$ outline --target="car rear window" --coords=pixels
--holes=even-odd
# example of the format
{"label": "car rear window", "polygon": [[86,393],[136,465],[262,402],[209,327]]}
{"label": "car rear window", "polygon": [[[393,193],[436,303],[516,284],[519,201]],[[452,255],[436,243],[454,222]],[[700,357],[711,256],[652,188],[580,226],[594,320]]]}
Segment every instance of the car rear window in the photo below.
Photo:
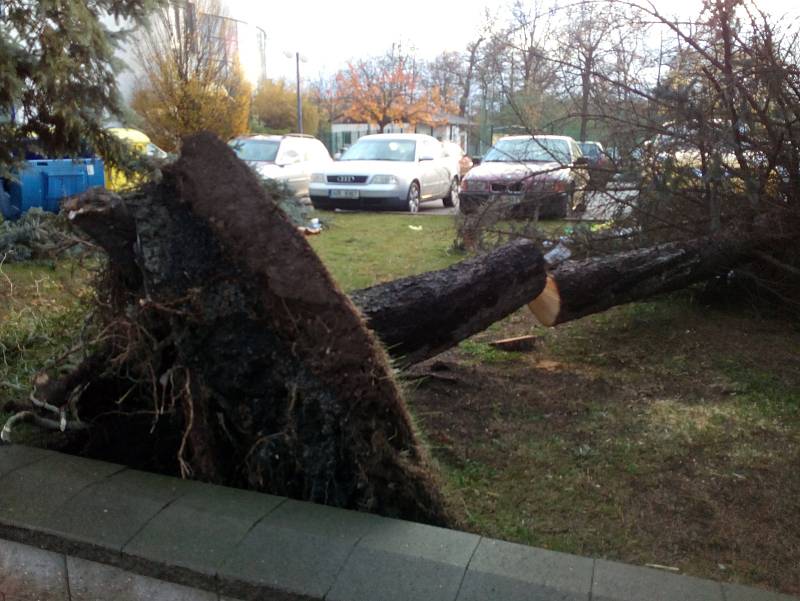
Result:
{"label": "car rear window", "polygon": [[344,161],[351,160],[376,160],[399,161],[413,161],[415,157],[416,142],[412,140],[381,140],[372,139],[368,140],[360,140],[348,149],[342,156],[340,160]]}
{"label": "car rear window", "polygon": [[230,142],[229,144],[239,158],[245,161],[253,161],[274,162],[276,158],[280,144],[278,141],[238,139]]}
{"label": "car rear window", "polygon": [[579,143],[580,148],[585,156],[593,158],[597,157],[600,153],[597,145],[590,143]]}
{"label": "car rear window", "polygon": [[556,161],[566,164],[571,163],[569,145],[562,140],[529,138],[526,139],[501,139],[489,150],[484,158],[484,162],[521,162]]}

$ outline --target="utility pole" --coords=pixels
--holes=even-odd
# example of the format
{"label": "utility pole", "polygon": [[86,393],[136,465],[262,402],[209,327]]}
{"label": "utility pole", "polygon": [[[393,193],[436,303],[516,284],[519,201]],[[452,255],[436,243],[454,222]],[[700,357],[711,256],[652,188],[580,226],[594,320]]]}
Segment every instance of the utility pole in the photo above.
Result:
{"label": "utility pole", "polygon": [[302,101],[301,92],[300,65],[300,54],[298,50],[295,54],[296,58],[296,83],[297,105],[297,127],[300,134],[304,133],[303,128]]}
{"label": "utility pole", "polygon": [[[297,132],[303,134],[302,113],[301,81],[300,74],[300,64],[301,58],[305,62],[305,57],[301,57],[300,52],[296,51],[294,55],[296,62],[296,84],[297,106]],[[293,57],[289,51],[284,52],[284,56],[288,58]]]}

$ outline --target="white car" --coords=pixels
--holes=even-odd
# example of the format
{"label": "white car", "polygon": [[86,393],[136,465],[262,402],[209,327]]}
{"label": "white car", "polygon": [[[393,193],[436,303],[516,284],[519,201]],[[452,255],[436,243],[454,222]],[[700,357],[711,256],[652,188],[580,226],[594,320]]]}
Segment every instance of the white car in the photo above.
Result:
{"label": "white car", "polygon": [[342,157],[328,168],[312,174],[309,186],[309,196],[315,208],[324,210],[343,209],[354,209],[399,210],[417,213],[420,202],[442,199],[446,207],[458,206],[459,175],[454,161],[445,154],[442,144],[431,136],[419,134],[375,134],[362,137],[345,152]]}
{"label": "white car", "polygon": [[312,136],[300,134],[288,134],[284,135],[257,135],[239,136],[228,143],[240,159],[246,162],[263,178],[273,180],[285,186],[290,193],[299,197],[308,196],[310,175],[314,172],[325,168],[333,162],[328,151],[321,141]]}

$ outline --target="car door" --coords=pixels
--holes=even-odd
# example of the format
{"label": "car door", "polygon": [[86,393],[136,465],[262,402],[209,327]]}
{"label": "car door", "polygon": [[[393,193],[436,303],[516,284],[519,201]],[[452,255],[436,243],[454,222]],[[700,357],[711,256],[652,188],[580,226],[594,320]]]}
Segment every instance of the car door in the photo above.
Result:
{"label": "car door", "polygon": [[304,148],[300,145],[301,140],[286,138],[282,142],[276,161],[282,168],[282,175],[281,180],[284,181],[290,193],[297,196],[307,193],[308,187],[308,182],[310,174],[305,173],[306,164],[304,156]]}
{"label": "car door", "polygon": [[422,184],[421,196],[424,200],[444,197],[449,188],[449,172],[446,166],[446,159],[440,143],[433,138],[423,139],[418,144],[418,150],[419,164]]}
{"label": "car door", "polygon": [[307,196],[308,194],[311,173],[316,170],[317,156],[314,144],[318,140],[311,138],[299,138],[294,142],[297,144],[301,158],[300,164],[298,165],[299,171],[296,182],[297,188],[296,195],[302,197]]}
{"label": "car door", "polygon": [[416,147],[418,172],[420,183],[420,195],[422,199],[432,198],[437,191],[436,184],[436,172],[432,150],[425,139],[418,139]]}
{"label": "car door", "polygon": [[437,172],[439,188],[439,196],[444,197],[449,193],[451,179],[458,174],[457,162],[452,159],[448,156],[443,144],[438,141],[434,140],[431,142],[434,149],[435,162],[437,163]]}

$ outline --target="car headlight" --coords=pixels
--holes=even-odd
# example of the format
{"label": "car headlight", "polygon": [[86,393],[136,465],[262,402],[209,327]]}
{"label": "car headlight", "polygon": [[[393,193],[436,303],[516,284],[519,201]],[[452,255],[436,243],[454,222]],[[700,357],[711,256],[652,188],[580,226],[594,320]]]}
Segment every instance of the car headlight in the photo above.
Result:
{"label": "car headlight", "polygon": [[320,173],[312,173],[310,177],[310,182],[313,183],[325,183],[325,178],[324,174]]}
{"label": "car headlight", "polygon": [[374,175],[370,183],[375,184],[398,184],[398,179],[393,175],[382,174],[380,175]]}
{"label": "car headlight", "polygon": [[461,187],[461,191],[482,192],[488,192],[490,189],[490,184],[488,181],[476,180],[466,178],[462,180]]}

